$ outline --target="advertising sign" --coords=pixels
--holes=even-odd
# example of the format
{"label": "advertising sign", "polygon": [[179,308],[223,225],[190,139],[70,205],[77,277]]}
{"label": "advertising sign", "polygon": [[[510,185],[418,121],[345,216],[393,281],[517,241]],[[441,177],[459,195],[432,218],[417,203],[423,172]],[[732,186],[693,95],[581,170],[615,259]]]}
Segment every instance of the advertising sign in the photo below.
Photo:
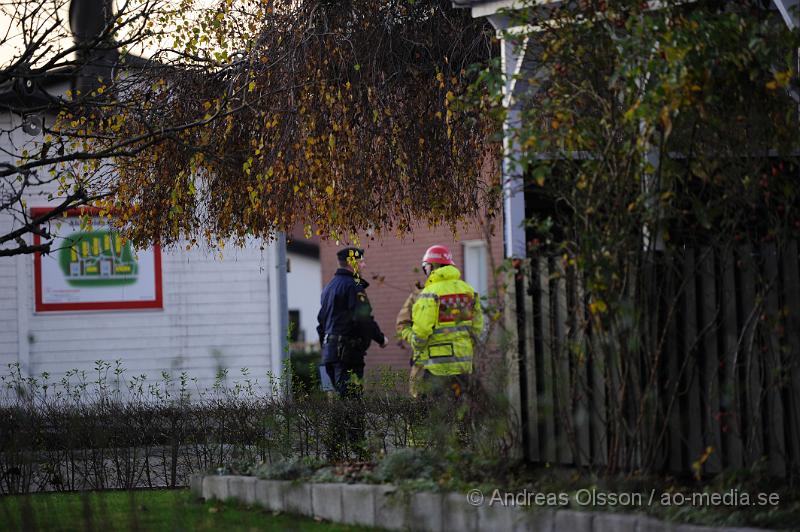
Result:
{"label": "advertising sign", "polygon": [[[156,246],[146,249],[134,249],[131,244],[110,228],[106,220],[96,215],[98,211],[84,209],[69,212],[49,223],[60,224],[49,255],[38,253],[34,256],[36,311],[93,310],[162,308],[161,265],[160,247]],[[44,213],[48,209],[33,209],[31,214],[35,217]],[[80,213],[88,213],[92,224],[86,224]],[[37,234],[34,244],[40,244],[40,239]]]}

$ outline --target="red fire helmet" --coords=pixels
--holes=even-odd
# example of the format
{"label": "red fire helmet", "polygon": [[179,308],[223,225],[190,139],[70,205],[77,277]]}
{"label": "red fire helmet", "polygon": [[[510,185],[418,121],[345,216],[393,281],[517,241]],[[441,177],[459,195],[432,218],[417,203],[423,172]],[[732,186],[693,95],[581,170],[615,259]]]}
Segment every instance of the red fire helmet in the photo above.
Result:
{"label": "red fire helmet", "polygon": [[426,250],[422,260],[423,263],[433,263],[445,265],[454,265],[452,255],[450,251],[447,247],[440,245],[433,245]]}

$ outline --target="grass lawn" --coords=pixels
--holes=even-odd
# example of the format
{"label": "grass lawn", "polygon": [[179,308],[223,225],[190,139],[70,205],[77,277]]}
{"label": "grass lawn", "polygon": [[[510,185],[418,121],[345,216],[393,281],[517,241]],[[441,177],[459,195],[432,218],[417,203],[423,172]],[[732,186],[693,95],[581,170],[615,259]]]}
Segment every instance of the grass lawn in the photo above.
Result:
{"label": "grass lawn", "polygon": [[284,514],[275,515],[256,508],[248,508],[235,503],[205,502],[195,499],[187,489],[175,490],[145,490],[39,494],[28,496],[12,496],[0,497],[0,530],[15,530],[29,532],[40,530],[113,532],[118,531],[178,531],[215,530],[260,531],[264,530],[324,532],[347,531],[365,531],[370,529],[315,521],[311,519]]}

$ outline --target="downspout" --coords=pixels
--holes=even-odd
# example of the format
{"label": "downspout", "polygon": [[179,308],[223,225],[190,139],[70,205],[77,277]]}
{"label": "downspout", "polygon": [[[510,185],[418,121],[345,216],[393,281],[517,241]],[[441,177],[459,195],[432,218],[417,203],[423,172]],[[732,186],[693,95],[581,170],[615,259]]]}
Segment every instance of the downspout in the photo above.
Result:
{"label": "downspout", "polygon": [[288,310],[286,236],[284,232],[278,232],[274,242],[269,244],[271,270],[268,277],[270,305],[270,372],[273,378],[278,380],[269,385],[279,384],[279,393],[287,395],[291,392],[290,379],[286,379],[288,368],[287,361],[289,357],[288,334]]}

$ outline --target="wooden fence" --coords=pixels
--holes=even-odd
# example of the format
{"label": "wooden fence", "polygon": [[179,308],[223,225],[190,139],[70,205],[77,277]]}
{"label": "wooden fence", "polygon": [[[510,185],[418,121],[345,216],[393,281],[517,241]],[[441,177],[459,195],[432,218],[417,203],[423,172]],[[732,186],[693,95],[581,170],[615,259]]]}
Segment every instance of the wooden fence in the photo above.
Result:
{"label": "wooden fence", "polygon": [[515,348],[513,389],[521,412],[524,454],[530,461],[610,468],[616,470],[644,469],[696,475],[717,473],[726,468],[759,467],[776,476],[796,475],[800,468],[800,272],[796,242],[778,246],[774,244],[742,245],[733,250],[685,249],[678,257],[641,267],[629,275],[630,298],[622,297],[623,304],[601,319],[597,308],[592,312],[579,275],[560,257],[530,257],[517,276],[509,316],[515,317],[518,343]]}

